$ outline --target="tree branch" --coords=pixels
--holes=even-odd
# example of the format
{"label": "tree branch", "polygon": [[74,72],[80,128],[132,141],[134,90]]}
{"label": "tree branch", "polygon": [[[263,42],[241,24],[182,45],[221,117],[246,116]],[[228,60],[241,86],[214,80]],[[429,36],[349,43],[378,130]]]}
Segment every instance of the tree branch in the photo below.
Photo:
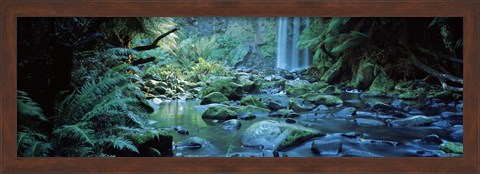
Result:
{"label": "tree branch", "polygon": [[427,49],[419,47],[418,50],[422,52],[423,53],[431,55],[431,56],[443,58],[450,61],[461,64],[463,64],[463,60],[459,58],[454,57],[446,55],[438,54],[439,53],[434,53]]}
{"label": "tree branch", "polygon": [[133,50],[140,51],[144,51],[154,49],[158,47],[157,45],[160,40],[170,34],[178,30],[178,28],[175,28],[159,36],[149,45],[144,46],[140,46],[133,48]]}

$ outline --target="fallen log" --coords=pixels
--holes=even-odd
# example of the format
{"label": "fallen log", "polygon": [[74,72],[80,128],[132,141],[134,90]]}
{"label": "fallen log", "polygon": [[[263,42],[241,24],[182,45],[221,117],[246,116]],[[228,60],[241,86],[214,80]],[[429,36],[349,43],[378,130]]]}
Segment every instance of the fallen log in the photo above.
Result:
{"label": "fallen log", "polygon": [[157,45],[160,40],[165,37],[174,32],[178,30],[178,28],[175,28],[159,36],[149,45],[143,46],[139,46],[131,49],[138,51],[144,51],[154,49],[158,47]]}

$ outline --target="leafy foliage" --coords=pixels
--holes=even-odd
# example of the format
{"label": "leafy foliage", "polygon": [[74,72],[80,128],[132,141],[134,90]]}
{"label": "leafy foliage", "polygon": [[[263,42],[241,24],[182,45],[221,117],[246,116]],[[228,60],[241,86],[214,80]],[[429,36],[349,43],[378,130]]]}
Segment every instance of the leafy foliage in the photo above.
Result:
{"label": "leafy foliage", "polygon": [[94,146],[94,139],[93,141],[94,130],[86,127],[91,123],[85,122],[79,122],[79,123],[72,125],[65,125],[53,131],[53,134],[56,134],[59,138],[60,139],[67,139],[67,138],[78,141],[79,142],[84,142],[92,146]]}

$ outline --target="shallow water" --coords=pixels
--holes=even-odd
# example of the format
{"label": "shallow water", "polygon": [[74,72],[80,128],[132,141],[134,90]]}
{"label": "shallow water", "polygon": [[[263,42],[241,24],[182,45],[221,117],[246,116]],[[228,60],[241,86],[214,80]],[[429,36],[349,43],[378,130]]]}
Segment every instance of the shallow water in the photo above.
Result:
{"label": "shallow water", "polygon": [[[420,139],[430,134],[436,134],[442,139],[449,140],[449,131],[440,128],[435,126],[413,127],[401,127],[381,126],[359,125],[352,122],[350,118],[339,118],[329,117],[323,118],[313,117],[313,113],[301,113],[300,117],[294,118],[298,124],[326,132],[327,136],[310,140],[299,146],[280,152],[286,154],[291,157],[308,157],[321,156],[313,153],[310,149],[313,141],[317,139],[327,140],[330,139],[340,139],[342,142],[342,150],[360,150],[370,152],[376,155],[383,156],[399,157],[416,156],[416,151],[425,149],[438,150],[438,146],[434,145],[427,145],[416,142]],[[254,149],[250,147],[242,147],[240,140],[241,133],[253,123],[263,120],[275,120],[284,121],[284,118],[262,117],[258,117],[253,120],[239,120],[243,124],[239,130],[224,130],[221,126],[221,121],[217,122],[210,120],[205,120],[200,117],[205,109],[205,106],[199,106],[200,100],[194,100],[192,101],[177,101],[165,102],[161,104],[158,110],[151,115],[150,119],[155,122],[149,126],[160,128],[168,128],[174,126],[180,126],[189,131],[189,135],[174,134],[173,139],[174,143],[177,144],[191,137],[200,137],[212,142],[210,146],[195,150],[181,149],[174,149],[174,154],[181,156],[201,157],[223,157],[230,156],[234,154],[242,154],[242,156],[272,156],[272,152],[267,152],[260,149]],[[342,94],[341,97],[343,101],[355,101],[353,102],[345,102],[344,106],[353,106],[360,109],[365,103],[373,103],[376,101],[380,101],[388,103],[392,101],[392,98],[371,98],[363,99],[359,98],[358,94]],[[339,134],[347,132],[361,132],[365,135],[363,139],[343,137]],[[394,146],[383,144],[368,143],[368,139],[375,140],[386,140],[401,143],[400,145]],[[329,108],[325,113],[333,113],[341,108]],[[372,119],[372,117],[358,115],[354,118],[361,118]],[[443,108],[437,112],[440,112],[447,109]]]}

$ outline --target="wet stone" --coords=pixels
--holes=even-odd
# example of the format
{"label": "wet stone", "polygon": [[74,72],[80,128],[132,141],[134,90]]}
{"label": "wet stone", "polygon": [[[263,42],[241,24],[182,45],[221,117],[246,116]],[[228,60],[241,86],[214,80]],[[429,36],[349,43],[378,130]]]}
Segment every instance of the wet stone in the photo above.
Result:
{"label": "wet stone", "polygon": [[423,149],[425,150],[420,150],[415,153],[420,157],[444,157],[446,156],[445,152],[444,152],[440,150],[427,150]]}
{"label": "wet stone", "polygon": [[421,138],[421,142],[427,144],[438,144],[436,145],[443,143],[443,141],[438,137],[439,136],[435,134],[431,134],[426,136],[422,139]]}
{"label": "wet stone", "polygon": [[463,129],[459,129],[461,130],[458,130],[454,132],[453,132],[448,136],[454,141],[459,142],[463,142]]}
{"label": "wet stone", "polygon": [[363,137],[363,133],[359,132],[346,132],[348,133],[343,133],[340,135],[346,137],[350,138],[354,138],[361,137],[359,138]]}

